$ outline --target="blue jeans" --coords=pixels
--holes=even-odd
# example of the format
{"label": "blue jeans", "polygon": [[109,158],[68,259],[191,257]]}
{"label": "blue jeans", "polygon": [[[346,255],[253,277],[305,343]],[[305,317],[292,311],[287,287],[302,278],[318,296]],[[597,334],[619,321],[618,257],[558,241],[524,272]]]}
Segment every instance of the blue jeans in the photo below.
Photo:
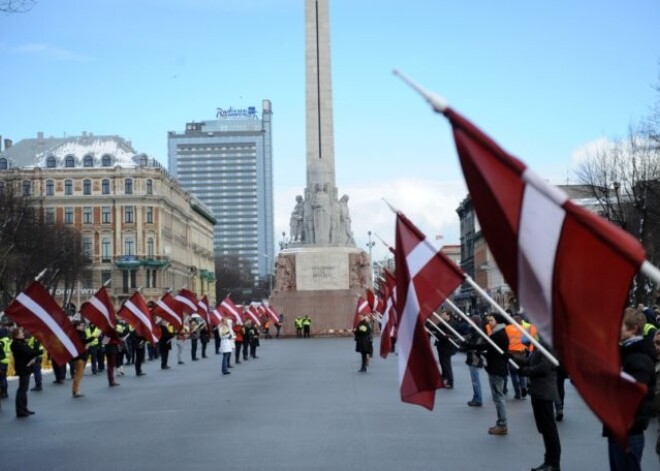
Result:
{"label": "blue jeans", "polygon": [[610,471],[637,471],[641,470],[641,462],[644,445],[644,433],[633,435],[628,435],[628,450],[623,449],[614,438],[608,436],[608,451],[610,467]]}
{"label": "blue jeans", "polygon": [[527,388],[527,383],[526,378],[518,375],[516,367],[515,369],[509,362],[508,367],[509,371],[509,375],[511,378],[511,382],[514,389],[515,398],[521,398],[522,388]]}
{"label": "blue jeans", "polygon": [[507,427],[507,422],[505,398],[503,391],[504,385],[506,380],[506,376],[490,375],[489,373],[489,382],[494,403],[496,407],[497,417],[496,425]]}
{"label": "blue jeans", "polygon": [[480,368],[473,366],[469,366],[469,370],[473,389],[473,396],[472,401],[479,403],[482,403],[482,396],[480,378]]}
{"label": "blue jeans", "polygon": [[228,371],[229,373],[228,368],[231,355],[231,352],[226,352],[222,353],[222,373],[227,375]]}

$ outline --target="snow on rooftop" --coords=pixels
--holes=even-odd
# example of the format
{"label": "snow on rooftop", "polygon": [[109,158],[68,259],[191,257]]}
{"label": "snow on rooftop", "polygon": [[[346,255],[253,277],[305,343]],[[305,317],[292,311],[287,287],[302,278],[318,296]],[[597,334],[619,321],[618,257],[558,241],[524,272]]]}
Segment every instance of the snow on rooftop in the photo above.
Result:
{"label": "snow on rooftop", "polygon": [[35,165],[41,167],[46,167],[46,160],[49,156],[53,156],[61,160],[67,156],[72,155],[80,161],[86,156],[91,155],[97,162],[101,159],[103,155],[109,155],[113,157],[113,166],[130,167],[136,167],[137,165],[133,158],[137,154],[133,148],[127,142],[121,138],[116,136],[84,136],[80,137],[70,138],[60,144],[38,153],[35,156]]}

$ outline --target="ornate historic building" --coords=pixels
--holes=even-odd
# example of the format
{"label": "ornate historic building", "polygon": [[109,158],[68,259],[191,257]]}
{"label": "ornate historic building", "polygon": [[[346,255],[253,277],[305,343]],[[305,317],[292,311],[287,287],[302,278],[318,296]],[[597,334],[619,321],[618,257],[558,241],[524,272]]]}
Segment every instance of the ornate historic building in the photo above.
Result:
{"label": "ornate historic building", "polygon": [[72,302],[83,301],[107,280],[113,280],[109,286],[117,301],[125,299],[139,287],[147,300],[157,299],[168,289],[176,290],[186,287],[215,301],[215,275],[213,253],[213,235],[215,220],[210,210],[193,195],[187,192],[151,157],[136,152],[128,141],[116,136],[94,136],[88,133],[78,137],[45,138],[40,133],[36,139],[26,139],[6,148],[0,155],[0,192],[9,185],[35,200],[45,224],[63,223],[79,230],[82,235],[84,253],[89,257],[91,268],[71,297]]}

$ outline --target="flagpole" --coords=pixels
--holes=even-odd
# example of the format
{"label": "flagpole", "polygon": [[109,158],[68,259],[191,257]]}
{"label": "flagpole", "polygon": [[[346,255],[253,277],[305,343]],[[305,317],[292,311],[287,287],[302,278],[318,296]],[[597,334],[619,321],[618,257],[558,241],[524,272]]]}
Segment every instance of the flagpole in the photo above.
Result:
{"label": "flagpole", "polygon": [[35,277],[35,281],[40,281],[40,279],[44,276],[47,271],[47,268],[45,268]]}
{"label": "flagpole", "polygon": [[646,260],[642,263],[640,271],[646,276],[652,280],[657,284],[660,285],[660,269],[659,269],[648,261]]}
{"label": "flagpole", "polygon": [[407,84],[421,95],[432,107],[434,111],[444,114],[448,107],[448,103],[445,99],[430,92],[429,92],[414,82],[408,77],[397,69],[393,69],[393,73],[400,78]]}
{"label": "flagpole", "polygon": [[[477,333],[479,335],[495,349],[499,354],[504,355],[506,353],[478,326],[474,322],[471,318],[464,313],[464,312],[448,298],[444,301],[471,326]],[[509,357],[508,361],[515,369],[519,369],[520,367],[515,361],[510,358]]]}
{"label": "flagpole", "polygon": [[456,336],[460,341],[464,342],[465,338],[460,334],[444,319],[435,312],[431,314],[436,318]]}
{"label": "flagpole", "polygon": [[[429,328],[425,326],[425,330],[437,340],[439,340],[438,334],[434,332],[432,332]],[[453,344],[457,349],[460,349],[460,346],[454,341],[450,338],[448,338],[449,342]]]}
{"label": "flagpole", "polygon": [[464,277],[467,283],[471,285],[475,290],[479,294],[511,324],[515,326],[522,334],[528,338],[532,344],[542,352],[544,356],[556,366],[559,366],[559,361],[544,347],[519,324],[500,306],[469,276],[465,273]]}

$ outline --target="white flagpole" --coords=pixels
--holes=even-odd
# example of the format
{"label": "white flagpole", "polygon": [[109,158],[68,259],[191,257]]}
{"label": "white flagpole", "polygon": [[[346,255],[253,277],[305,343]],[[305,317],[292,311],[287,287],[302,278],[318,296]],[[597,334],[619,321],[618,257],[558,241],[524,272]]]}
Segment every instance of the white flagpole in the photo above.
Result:
{"label": "white flagpole", "polygon": [[465,342],[465,338],[461,335],[445,320],[435,312],[431,314],[436,318],[456,336],[461,342]]}
{"label": "white flagpole", "polygon": [[558,360],[544,347],[519,324],[500,306],[470,277],[466,273],[464,277],[467,283],[471,285],[480,296],[484,299],[500,314],[510,323],[516,327],[523,335],[530,339],[531,343],[542,352],[545,357],[556,366],[560,366]]}

